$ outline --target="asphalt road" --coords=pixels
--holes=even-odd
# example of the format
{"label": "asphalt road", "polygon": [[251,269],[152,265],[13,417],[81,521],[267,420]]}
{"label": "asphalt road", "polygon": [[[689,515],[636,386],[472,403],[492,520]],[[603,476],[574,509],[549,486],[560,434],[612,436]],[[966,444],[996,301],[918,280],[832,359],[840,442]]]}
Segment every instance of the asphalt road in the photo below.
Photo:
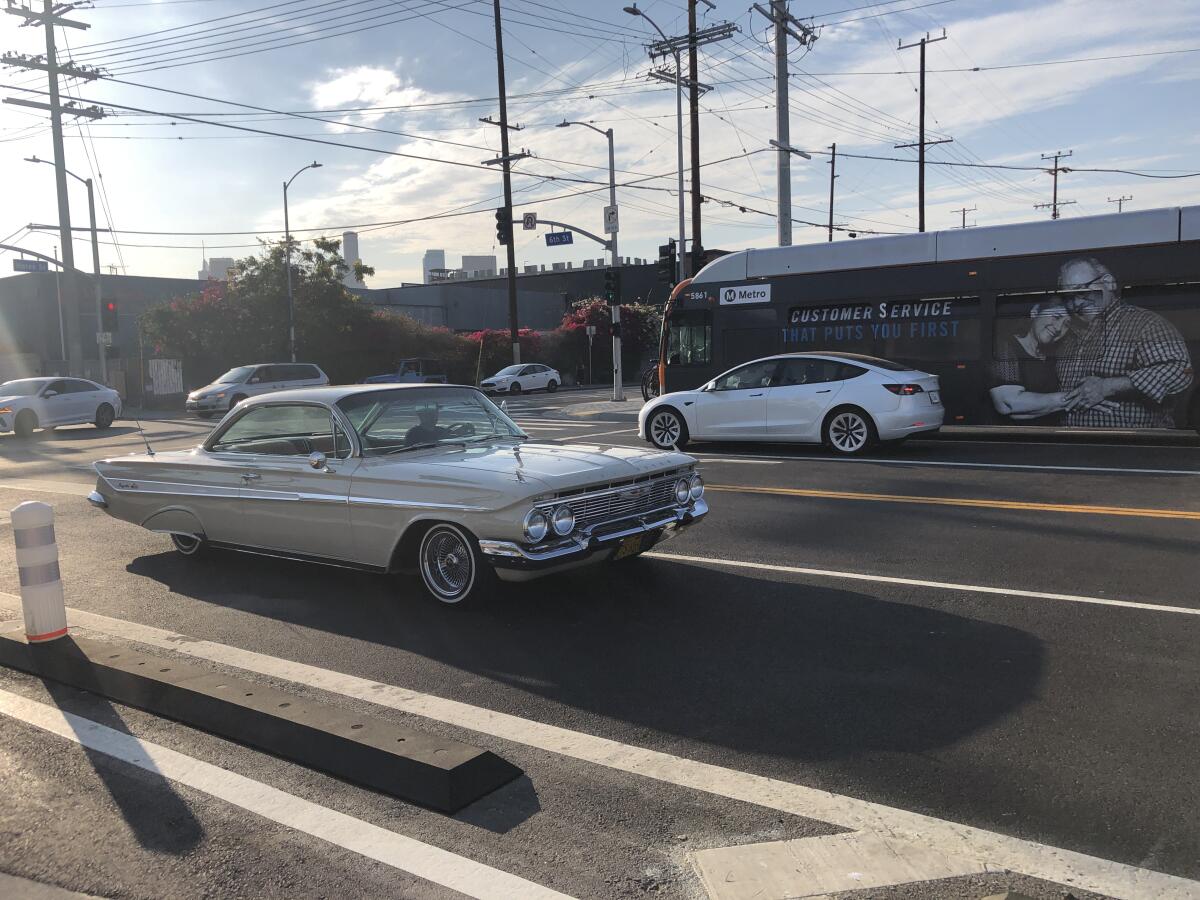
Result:
{"label": "asphalt road", "polygon": [[[61,737],[18,717],[0,714],[0,873],[94,895],[118,897],[501,896],[497,871],[542,887],[578,897],[706,897],[705,851],[795,840],[797,849],[842,833],[903,833],[913,813],[931,844],[950,834],[983,856],[987,835],[1094,857],[1096,878],[1135,886],[1098,892],[1022,872],[950,873],[925,864],[904,887],[820,892],[835,897],[982,897],[1011,887],[1035,897],[1200,896],[1200,605],[1195,559],[1200,533],[1200,447],[1056,442],[920,441],[855,462],[799,447],[695,446],[713,510],[706,522],[646,558],[506,588],[480,610],[446,610],[424,600],[414,582],[226,553],[202,563],[177,557],[163,538],[106,518],[83,502],[91,460],[140,448],[138,432],[123,421],[107,433],[72,427],[26,441],[0,434],[0,605],[12,610],[19,590],[6,511],[26,498],[54,504],[68,606],[91,615],[79,632],[106,638],[145,624],[170,633],[153,652],[181,654],[178,635],[261,654],[257,676],[284,690],[339,702],[491,749],[523,768],[526,776],[451,818],[402,803],[178,724],[1,669],[0,704],[64,711],[280,790],[360,823],[330,836],[273,820],[231,798]],[[571,417],[566,407],[604,397],[599,391],[514,397],[508,408],[535,439],[638,445],[631,424]],[[405,863],[367,855],[346,835],[369,825],[454,855],[445,872],[488,866],[475,882],[415,875]],[[421,711],[352,698],[335,686],[347,676],[408,690],[426,704]],[[157,449],[194,446],[213,425],[180,417],[143,423]],[[276,672],[274,660],[298,661],[336,674],[322,689]],[[1179,876],[1165,887],[1130,868]]]}

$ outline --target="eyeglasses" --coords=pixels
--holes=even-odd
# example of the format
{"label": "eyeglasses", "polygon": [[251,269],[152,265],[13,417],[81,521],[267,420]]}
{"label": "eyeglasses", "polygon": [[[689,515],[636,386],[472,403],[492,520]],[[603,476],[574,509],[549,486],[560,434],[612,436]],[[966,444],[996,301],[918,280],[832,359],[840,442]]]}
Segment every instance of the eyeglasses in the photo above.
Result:
{"label": "eyeglasses", "polygon": [[1102,273],[1085,283],[1064,288],[1060,288],[1057,293],[1061,295],[1081,295],[1091,293],[1095,293],[1097,289],[1093,286],[1104,278],[1109,273]]}

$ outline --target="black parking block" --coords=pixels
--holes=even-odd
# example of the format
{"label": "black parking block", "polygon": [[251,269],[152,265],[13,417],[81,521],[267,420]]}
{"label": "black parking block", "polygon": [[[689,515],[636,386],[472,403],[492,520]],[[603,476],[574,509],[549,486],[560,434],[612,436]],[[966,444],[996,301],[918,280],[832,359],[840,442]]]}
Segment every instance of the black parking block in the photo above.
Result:
{"label": "black parking block", "polygon": [[140,652],[127,643],[68,637],[44,644],[29,644],[18,632],[0,633],[0,664],[75,687],[188,725],[361,785],[442,812],[453,813],[523,774],[520,769],[491,752],[383,720],[288,694],[270,687],[198,666]]}

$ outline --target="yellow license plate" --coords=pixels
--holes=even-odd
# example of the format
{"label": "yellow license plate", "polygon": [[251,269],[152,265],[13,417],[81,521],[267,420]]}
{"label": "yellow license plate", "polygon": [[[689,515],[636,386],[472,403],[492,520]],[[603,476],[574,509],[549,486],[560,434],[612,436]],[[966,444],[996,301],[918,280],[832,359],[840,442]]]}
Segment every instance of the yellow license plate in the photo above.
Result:
{"label": "yellow license plate", "polygon": [[613,558],[614,560],[628,557],[636,554],[642,550],[644,535],[639,534],[626,537],[621,542]]}

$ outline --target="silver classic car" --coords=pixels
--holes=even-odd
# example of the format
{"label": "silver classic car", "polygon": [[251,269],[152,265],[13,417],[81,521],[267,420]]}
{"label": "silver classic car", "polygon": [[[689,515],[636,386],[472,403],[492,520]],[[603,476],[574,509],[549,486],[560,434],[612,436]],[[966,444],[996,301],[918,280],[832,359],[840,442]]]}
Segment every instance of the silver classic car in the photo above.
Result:
{"label": "silver classic car", "polygon": [[138,454],[96,462],[98,481],[89,501],[112,516],[170,536],[178,552],[190,557],[216,547],[388,572],[417,570],[433,599],[461,605],[484,594],[495,577],[515,582],[592,561],[614,561],[634,557],[706,515],[703,484],[693,458],[677,452],[533,441],[500,409],[475,388],[439,385],[380,386],[363,385],[285,391],[243,401],[199,446],[191,450]]}

